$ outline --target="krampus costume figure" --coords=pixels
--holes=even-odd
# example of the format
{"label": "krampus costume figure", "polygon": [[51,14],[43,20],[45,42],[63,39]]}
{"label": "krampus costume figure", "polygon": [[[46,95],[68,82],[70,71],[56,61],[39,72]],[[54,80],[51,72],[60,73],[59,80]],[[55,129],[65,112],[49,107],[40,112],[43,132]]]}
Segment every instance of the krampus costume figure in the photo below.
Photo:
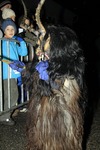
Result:
{"label": "krampus costume figure", "polygon": [[[82,50],[79,45],[78,39],[76,35],[72,30],[67,27],[63,27],[59,26],[59,27],[51,25],[46,28],[46,32],[41,39],[40,37],[38,42],[39,46],[36,52],[39,57],[41,55],[38,62],[33,62],[27,70],[26,68],[26,77],[24,73],[23,80],[24,78],[26,88],[30,91],[30,97],[28,111],[27,126],[28,146],[28,150],[82,150],[82,145],[84,117],[84,96],[83,91],[84,61]],[[45,32],[40,32],[43,33]]]}

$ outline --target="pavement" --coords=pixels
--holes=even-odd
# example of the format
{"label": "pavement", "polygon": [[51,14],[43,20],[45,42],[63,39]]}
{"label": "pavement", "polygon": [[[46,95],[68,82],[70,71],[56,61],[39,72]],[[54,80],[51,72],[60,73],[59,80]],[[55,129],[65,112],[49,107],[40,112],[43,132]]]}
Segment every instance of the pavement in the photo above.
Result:
{"label": "pavement", "polygon": [[[16,122],[16,124],[14,126],[0,125],[0,150],[26,150],[27,146],[26,128],[26,122],[27,112],[21,112],[17,115],[19,116],[14,117],[14,119]],[[86,141],[86,145],[84,149],[85,150],[100,150],[100,102],[97,106],[97,107],[94,114],[91,118],[92,118],[92,119],[91,123],[88,119],[89,124],[87,124],[86,130],[90,132],[87,132],[88,135],[86,137],[88,138],[84,141]]]}
{"label": "pavement", "polygon": [[14,126],[0,125],[0,150],[26,150],[27,141],[26,138],[26,125],[25,127],[26,123],[26,112],[22,112],[17,115],[19,116],[14,117],[14,119],[16,122],[16,124]]}
{"label": "pavement", "polygon": [[97,109],[95,109],[95,111],[92,122],[91,122],[89,131],[91,132],[88,134],[88,136],[86,146],[86,150],[100,150],[100,100],[97,105]]}

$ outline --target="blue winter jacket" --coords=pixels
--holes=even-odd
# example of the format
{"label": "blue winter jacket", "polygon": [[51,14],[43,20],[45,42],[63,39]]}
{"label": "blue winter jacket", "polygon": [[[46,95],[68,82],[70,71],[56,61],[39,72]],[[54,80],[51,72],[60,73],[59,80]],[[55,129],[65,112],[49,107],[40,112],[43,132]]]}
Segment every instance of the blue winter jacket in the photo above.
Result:
{"label": "blue winter jacket", "polygon": [[[19,56],[26,56],[28,53],[27,47],[25,41],[23,40],[19,42],[20,44],[17,43],[13,41],[2,40],[2,58],[5,59],[12,61],[15,60],[19,60]],[[19,78],[17,77],[21,76],[21,74],[15,70],[11,69],[11,67],[9,67],[9,65],[4,62],[3,63],[3,79],[7,79],[8,77],[11,78]],[[15,39],[16,38],[15,36],[11,39]]]}

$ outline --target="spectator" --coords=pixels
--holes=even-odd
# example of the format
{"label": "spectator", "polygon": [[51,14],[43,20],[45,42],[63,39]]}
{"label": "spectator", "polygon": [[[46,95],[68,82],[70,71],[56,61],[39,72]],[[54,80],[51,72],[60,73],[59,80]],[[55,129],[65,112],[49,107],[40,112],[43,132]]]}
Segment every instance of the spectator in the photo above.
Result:
{"label": "spectator", "polygon": [[2,12],[2,18],[5,19],[10,18],[14,21],[15,21],[16,15],[14,11],[12,9],[8,8],[4,8]]}
{"label": "spectator", "polygon": [[[10,18],[15,22],[16,15],[14,11],[12,9],[8,8],[4,8],[2,11],[2,16],[3,20],[4,20],[8,18]],[[17,104],[19,104],[21,101],[21,85],[22,81],[21,83],[21,78],[20,76],[17,80],[18,86],[18,91],[19,95]],[[18,115],[19,111],[19,109],[16,109],[13,114],[12,116],[14,117],[14,116]],[[19,85],[19,83],[20,83],[20,84]]]}
{"label": "spectator", "polygon": [[31,43],[33,46],[34,48],[36,45],[38,33],[39,32],[34,29],[34,26],[30,18],[29,17],[25,18],[24,16],[21,16],[18,21],[19,28],[24,30],[22,31],[24,32],[19,33],[19,35],[23,37],[25,41]]}
{"label": "spectator", "polygon": [[[16,43],[13,41],[9,41],[9,45],[8,45],[7,44],[7,40],[3,40],[2,43],[2,57],[5,59],[13,61],[14,60],[19,60],[19,56],[26,56],[28,51],[27,48],[25,41],[21,38],[17,36],[14,35],[17,33],[17,28],[15,23],[12,19],[8,18],[4,20],[2,24],[1,29],[3,30],[4,34],[4,38],[9,39],[9,40],[12,39],[17,39],[15,40],[19,41],[20,45]],[[18,89],[17,82],[16,80],[21,77],[21,76],[20,72],[18,72],[9,67],[9,65],[5,63],[3,63],[3,78],[4,94],[4,110],[8,110],[7,101],[8,103],[8,95],[7,91],[8,79],[8,70],[9,68],[10,76],[10,95],[11,107],[15,106],[17,102],[18,98]],[[14,121],[12,117],[12,112],[10,112],[5,115],[6,116],[2,116],[1,115],[0,120],[2,124],[10,125],[14,125],[15,122]],[[8,51],[8,46],[9,46],[9,50]],[[9,57],[8,55],[9,52]]]}
{"label": "spectator", "polygon": [[11,1],[9,0],[0,0],[0,27],[2,23],[2,12],[4,8],[11,8],[12,6]]}

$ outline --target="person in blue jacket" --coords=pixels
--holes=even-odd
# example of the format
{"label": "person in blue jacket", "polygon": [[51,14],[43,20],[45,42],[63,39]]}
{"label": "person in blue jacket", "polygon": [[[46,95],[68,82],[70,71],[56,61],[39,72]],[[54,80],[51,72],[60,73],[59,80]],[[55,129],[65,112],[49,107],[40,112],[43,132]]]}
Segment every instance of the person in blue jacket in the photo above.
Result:
{"label": "person in blue jacket", "polygon": [[[15,36],[17,32],[17,28],[15,22],[9,18],[8,18],[4,20],[1,26],[2,31],[3,29],[4,35],[4,39],[2,41],[2,59],[6,59],[12,62],[12,61],[19,60],[19,56],[26,56],[28,53],[27,46],[24,40],[21,38],[17,36]],[[18,71],[11,68],[7,63],[3,62],[3,68],[2,66],[3,71],[2,75],[3,79],[4,93],[4,110],[8,110],[8,87],[7,89],[8,83],[8,78],[10,78],[10,105],[11,107],[16,105],[18,98],[18,90],[17,81],[18,77],[20,80],[21,76],[21,73]],[[3,117],[0,117],[0,119],[1,123],[9,125],[13,125],[15,123],[13,119],[12,118],[12,112],[8,113]],[[16,40],[20,43],[18,43],[14,40]]]}

